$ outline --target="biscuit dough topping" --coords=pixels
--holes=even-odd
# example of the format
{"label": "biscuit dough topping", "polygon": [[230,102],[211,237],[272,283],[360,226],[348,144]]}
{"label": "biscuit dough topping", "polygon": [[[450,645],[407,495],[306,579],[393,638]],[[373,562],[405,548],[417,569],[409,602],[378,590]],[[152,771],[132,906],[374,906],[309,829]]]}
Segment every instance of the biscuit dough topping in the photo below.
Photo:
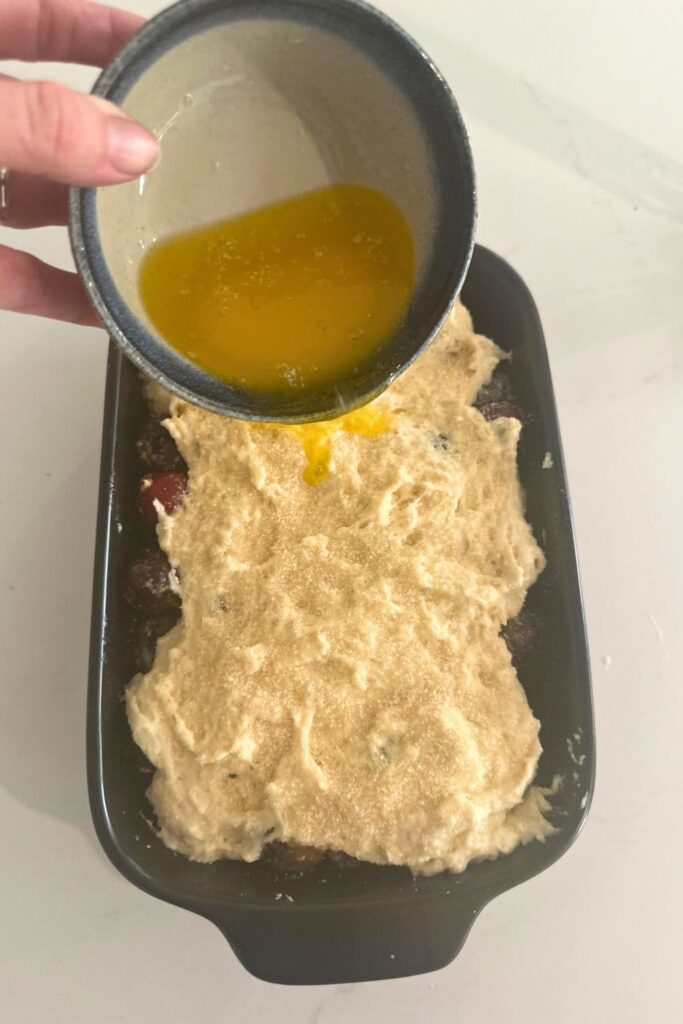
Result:
{"label": "biscuit dough topping", "polygon": [[173,399],[166,425],[189,468],[189,490],[184,503],[169,516],[159,504],[159,537],[182,600],[182,620],[160,641],[152,670],[133,679],[126,694],[133,736],[157,769],[149,792],[166,844],[196,860],[256,859],[272,840],[342,851],[367,861],[407,865],[416,873],[463,870],[472,858],[491,857],[553,830],[542,815],[548,806],[543,790],[530,786],[540,755],[537,725],[499,630],[518,611],[545,562],[525,518],[515,459],[521,423],[505,416],[489,422],[471,404],[503,355],[491,341],[474,333],[468,313],[458,304],[435,341],[409,370],[369,407],[331,424],[284,429],[226,419]]}

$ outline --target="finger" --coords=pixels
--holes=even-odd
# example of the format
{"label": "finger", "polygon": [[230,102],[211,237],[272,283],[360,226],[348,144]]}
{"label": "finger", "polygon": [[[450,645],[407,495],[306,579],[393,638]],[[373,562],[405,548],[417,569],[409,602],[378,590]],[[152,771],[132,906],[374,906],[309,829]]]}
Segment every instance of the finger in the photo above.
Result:
{"label": "finger", "polygon": [[3,0],[0,4],[0,59],[12,58],[27,61],[64,61],[102,67],[106,65],[134,32],[144,24],[144,19],[136,15],[86,0]]}
{"label": "finger", "polygon": [[41,226],[62,225],[68,224],[68,187],[34,175],[11,172],[6,184],[7,208],[0,217],[2,224],[9,227],[27,229]]}
{"label": "finger", "polygon": [[107,101],[76,92],[51,82],[22,82],[0,75],[0,165],[17,171],[43,175],[67,184],[86,186],[114,184],[133,179],[150,169],[159,156],[159,146],[153,135]]}
{"label": "finger", "polygon": [[99,321],[88,299],[86,291],[79,277],[75,274],[53,267],[30,255],[4,246],[0,246],[0,309],[56,319],[82,325],[97,326]]}

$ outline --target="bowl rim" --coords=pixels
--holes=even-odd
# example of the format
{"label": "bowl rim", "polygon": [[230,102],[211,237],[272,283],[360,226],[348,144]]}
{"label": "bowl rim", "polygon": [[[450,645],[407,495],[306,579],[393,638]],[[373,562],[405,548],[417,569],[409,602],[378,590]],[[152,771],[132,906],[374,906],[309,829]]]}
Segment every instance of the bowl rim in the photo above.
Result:
{"label": "bowl rim", "polygon": [[[429,298],[429,315],[418,319],[426,325],[421,332],[414,328],[409,310],[396,338],[408,344],[407,355],[393,354],[389,345],[383,362],[340,383],[350,390],[339,407],[339,382],[298,392],[298,405],[284,401],[282,394],[252,392],[225,382],[198,367],[153,334],[130,309],[109,272],[100,241],[95,188],[71,188],[69,196],[69,233],[75,265],[95,309],[111,337],[135,365],[180,398],[220,414],[255,421],[303,422],[330,418],[370,401],[409,367],[435,336],[461,290],[473,252],[477,214],[475,174],[468,134],[454,95],[441,72],[419,44],[392,19],[363,0],[247,0],[180,0],[146,22],[98,77],[91,94],[119,103],[154,60],[202,27],[207,20],[219,25],[246,17],[307,18],[315,27],[324,14],[334,10],[334,18],[349,18],[350,31],[368,24],[385,36],[401,58],[410,59],[413,71],[432,87],[435,103],[418,105],[415,91],[402,90],[406,77],[396,84],[424,122],[428,116],[448,131],[425,133],[425,144],[434,164],[437,207],[435,236],[425,269],[424,280],[448,252],[448,269],[438,295]],[[455,241],[449,232],[450,223],[442,223],[438,209],[447,199],[449,215],[459,206],[466,228]],[[463,184],[458,200],[449,183],[454,158]],[[351,42],[361,49],[363,35],[359,32]],[[281,406],[263,411],[264,399]],[[380,71],[389,71],[376,59]],[[411,338],[423,338],[415,345]]]}

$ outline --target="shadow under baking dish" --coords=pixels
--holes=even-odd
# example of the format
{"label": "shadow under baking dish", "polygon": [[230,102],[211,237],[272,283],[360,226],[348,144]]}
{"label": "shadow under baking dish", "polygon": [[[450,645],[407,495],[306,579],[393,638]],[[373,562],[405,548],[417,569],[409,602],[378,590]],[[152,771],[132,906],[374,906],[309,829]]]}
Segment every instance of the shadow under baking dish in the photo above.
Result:
{"label": "shadow under baking dish", "polygon": [[[543,843],[535,841],[495,860],[471,864],[463,874],[415,878],[405,869],[358,863],[341,867],[326,861],[301,876],[276,874],[271,865],[224,861],[209,865],[194,863],[168,850],[155,833],[145,792],[150,780],[149,764],[133,742],[121,696],[134,671],[128,639],[128,614],[120,595],[119,578],[136,544],[133,509],[140,472],[133,454],[136,432],[145,411],[136,370],[113,344],[109,356],[105,403],[99,515],[95,570],[88,708],[88,777],[92,814],[100,841],[115,866],[136,886],[162,899],[205,916],[220,928],[244,966],[254,975],[267,981],[291,984],[339,983],[400,977],[434,970],[449,963],[460,949],[479,911],[495,896],[544,870],[564,853],[579,832],[591,798],[596,764],[588,656],[567,486],[545,343],[535,304],[522,280],[500,257],[477,246],[462,296],[477,329],[511,352],[510,376],[517,400],[527,416],[519,451],[520,476],[527,495],[527,515],[548,558],[548,566],[526,601],[543,622],[543,639],[520,677],[533,711],[540,721],[543,752],[536,782],[548,785],[557,774],[564,778],[550,817],[558,831]],[[553,467],[543,468],[546,453],[550,453]]]}

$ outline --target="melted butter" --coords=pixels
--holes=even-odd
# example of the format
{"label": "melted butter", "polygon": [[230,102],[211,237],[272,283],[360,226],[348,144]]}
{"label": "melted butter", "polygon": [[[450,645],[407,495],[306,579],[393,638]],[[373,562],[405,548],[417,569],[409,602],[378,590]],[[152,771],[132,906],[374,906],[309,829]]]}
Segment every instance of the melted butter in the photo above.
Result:
{"label": "melted butter", "polygon": [[139,284],[142,301],[151,323],[176,350],[215,376],[253,389],[280,390],[326,383],[351,373],[387,340],[404,315],[410,299],[414,274],[414,253],[410,230],[400,210],[384,194],[361,185],[336,185],[298,196],[190,233],[173,236],[154,245],[143,259]]}
{"label": "melted butter", "polygon": [[390,413],[373,405],[369,405],[332,420],[314,423],[286,425],[276,424],[268,425],[294,435],[301,443],[308,463],[303,473],[303,480],[310,485],[316,485],[329,476],[333,437],[341,432],[366,437],[375,437],[388,432],[391,427],[392,418]]}

